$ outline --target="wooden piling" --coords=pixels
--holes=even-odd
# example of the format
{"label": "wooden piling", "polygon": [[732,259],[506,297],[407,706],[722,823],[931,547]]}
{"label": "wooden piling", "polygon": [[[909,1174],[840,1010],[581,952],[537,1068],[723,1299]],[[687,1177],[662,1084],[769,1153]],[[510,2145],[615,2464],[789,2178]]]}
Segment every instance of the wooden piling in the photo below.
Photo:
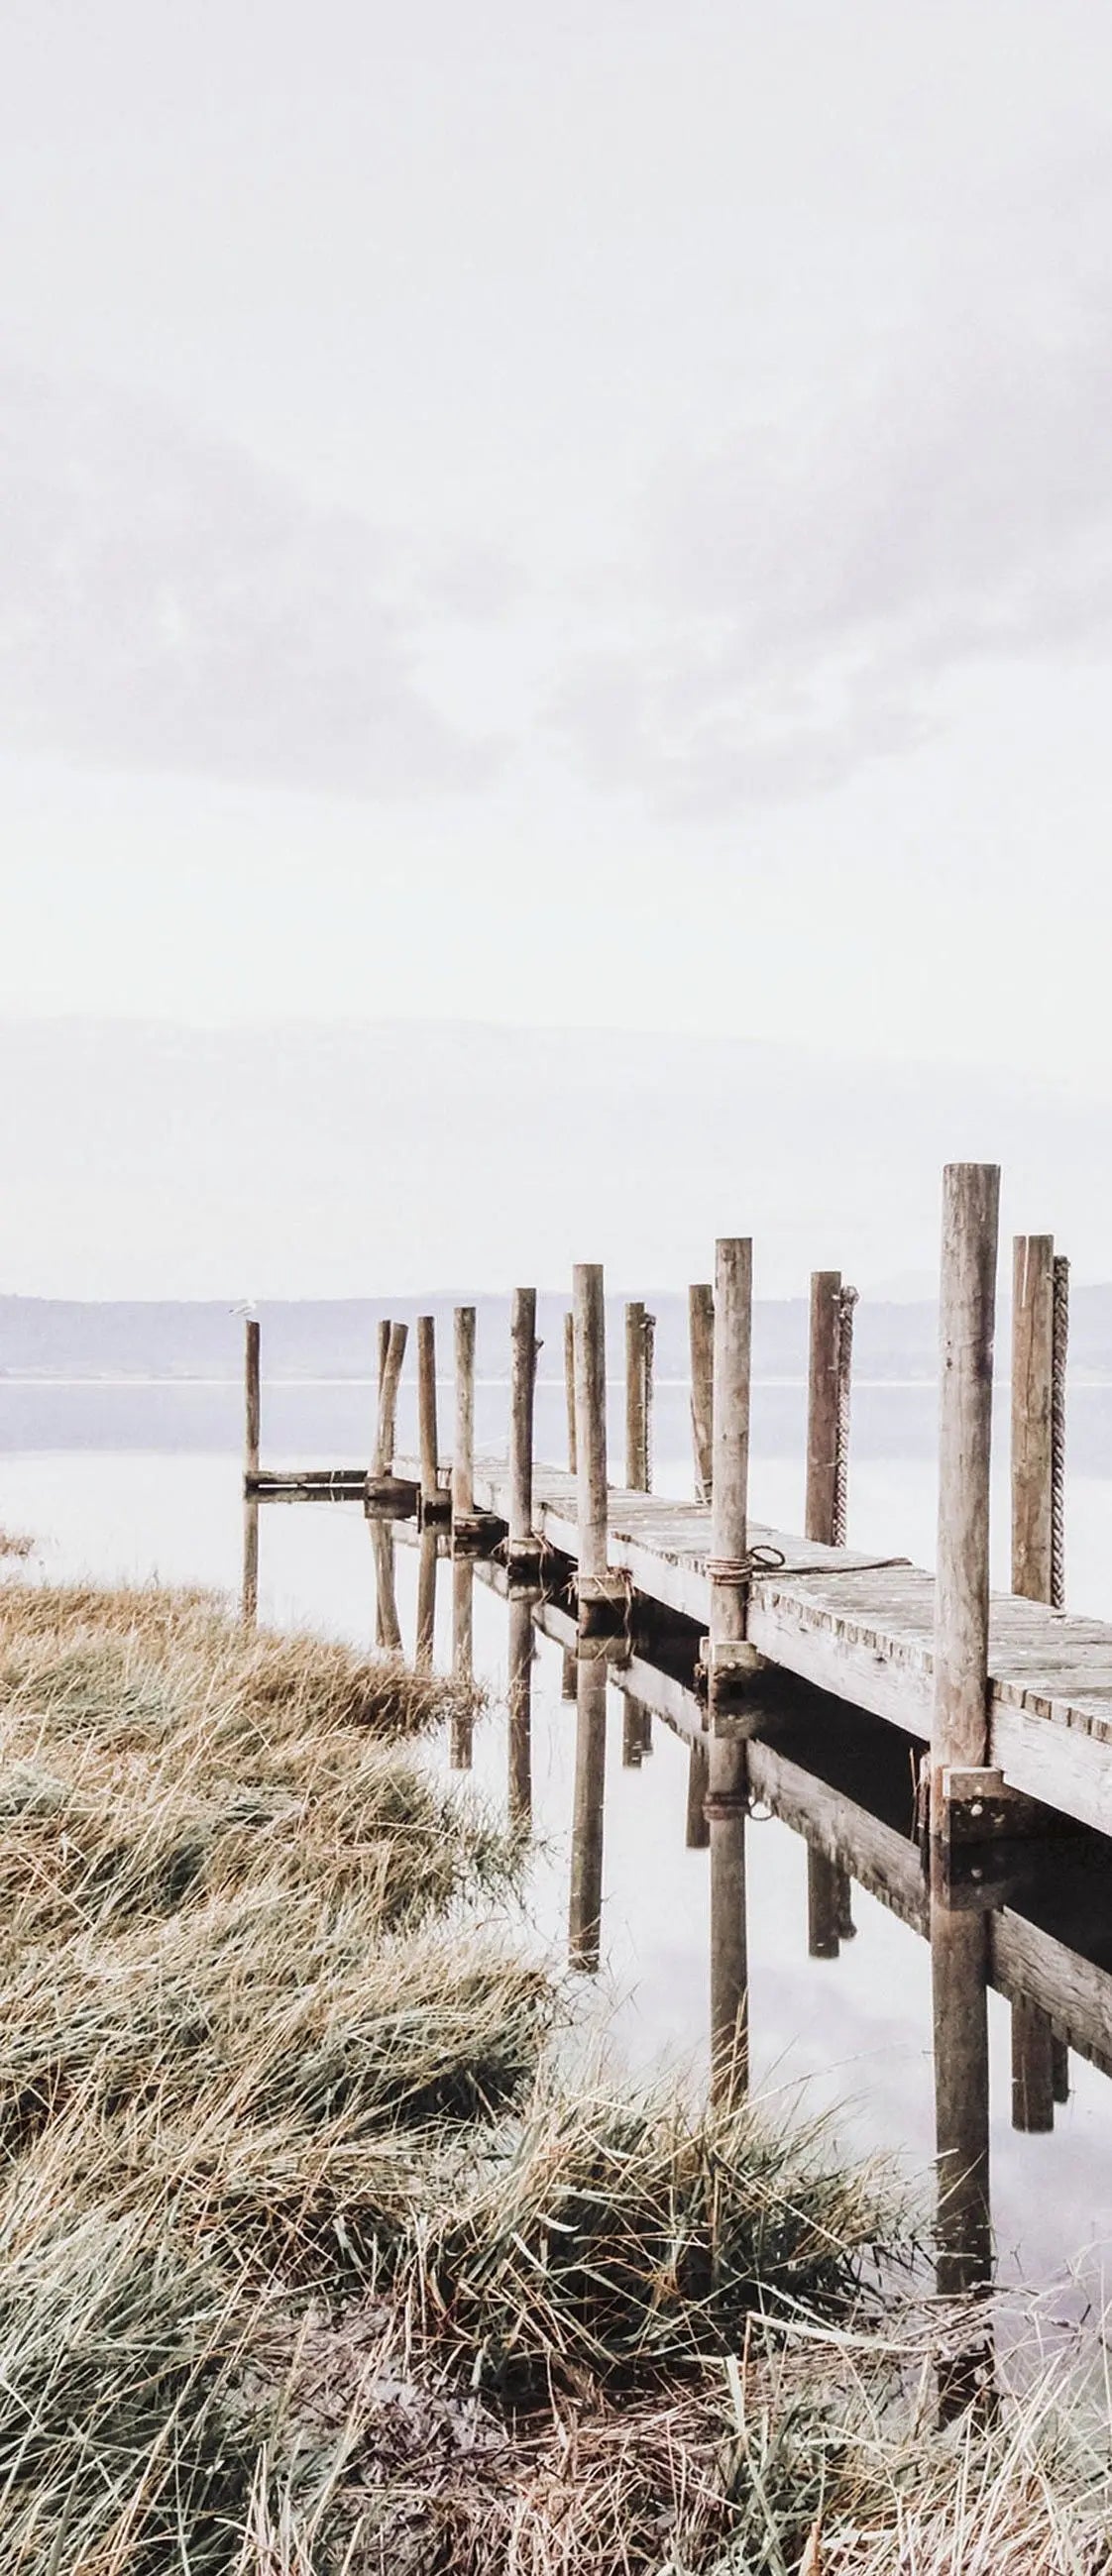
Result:
{"label": "wooden piling", "polygon": [[390,1318],[380,1318],[377,1325],[377,1387],[381,1390],[387,1362],[391,1329]]}
{"label": "wooden piling", "polygon": [[472,1305],[454,1309],[455,1423],[452,1474],[452,1517],[466,1517],[474,1514],[474,1422],[476,1311]]}
{"label": "wooden piling", "polygon": [[1054,2127],[1054,2041],[1050,2020],[1043,2008],[1027,1996],[1016,1996],[1011,2004],[1011,2100],[1013,2129],[1025,2133],[1048,2133]]}
{"label": "wooden piling", "polygon": [[511,1314],[509,1458],[509,1513],[507,1556],[511,1568],[534,1569],[541,1550],[533,1526],[533,1465],[535,1389],[537,1352],[536,1327],[536,1291],[532,1288],[516,1288],[512,1295]]}
{"label": "wooden piling", "polygon": [[709,1282],[689,1287],[689,1334],[691,1382],[690,1403],[696,1498],[699,1502],[710,1503],[713,1474],[713,1370],[714,1292]]}
{"label": "wooden piling", "polygon": [[707,1646],[707,1673],[712,1702],[729,1694],[739,1677],[754,1671],[758,1659],[745,1641],[748,1597],[747,1544],[752,1282],[752,1248],[750,1239],[721,1239],[717,1245],[714,1301],[711,1536],[708,1572],[710,1579],[710,1631]]}
{"label": "wooden piling", "polygon": [[651,1425],[654,1318],[648,1315],[642,1301],[630,1301],[625,1308],[626,1421],[626,1486],[628,1490],[649,1492],[651,1480]]}
{"label": "wooden piling", "polygon": [[582,1655],[577,1661],[577,1705],[575,1775],[569,1897],[569,1957],[572,1965],[590,1974],[597,1971],[600,1958],[606,1738],[607,1670],[604,1658]]}
{"label": "wooden piling", "polygon": [[574,1343],[574,1313],[569,1309],[564,1315],[564,1333],[563,1337],[568,1469],[573,1476],[577,1473],[577,1448]]}
{"label": "wooden piling", "polygon": [[1011,1390],[1011,1577],[1013,1593],[1034,1601],[1052,1601],[1052,1406],[1054,1323],[1054,1244],[1052,1235],[1014,1237]]}
{"label": "wooden piling", "polygon": [[608,1560],[605,1320],[603,1272],[599,1264],[576,1265],[573,1286],[578,1548],[577,1587],[581,1623],[597,1604],[609,1600],[612,1588],[607,1584]]}
{"label": "wooden piling", "polygon": [[807,1455],[804,1533],[808,1539],[833,1546],[837,1520],[837,1488],[841,1272],[821,1271],[811,1274],[810,1289]]}
{"label": "wooden piling", "polygon": [[535,1647],[531,1600],[526,1592],[511,1593],[508,1602],[508,1807],[511,1823],[528,1823],[532,1810],[532,1678]]}
{"label": "wooden piling", "polygon": [[244,1470],[246,1478],[258,1477],[260,1464],[261,1401],[260,1326],[257,1317],[247,1317],[245,1328],[245,1433]]}
{"label": "wooden piling", "polygon": [[576,1648],[572,1646],[563,1650],[561,1668],[561,1699],[566,1702],[575,1702],[577,1697],[577,1676],[578,1660]]}
{"label": "wooden piling", "polygon": [[710,1853],[710,1922],[711,1944],[710,2010],[711,2088],[713,2101],[725,2105],[743,2098],[749,2083],[749,2030],[746,1868],[747,1745],[743,1739],[712,1734],[708,1747],[708,1797]]}
{"label": "wooden piling", "polygon": [[964,1164],[947,1166],[944,1177],[942,1255],[937,1569],[935,1595],[933,1730],[931,1748],[931,1830],[936,1835],[947,1830],[947,1794],[960,1792],[960,1780],[947,1785],[946,1773],[983,1770],[988,1758],[988,1647],[991,1421],[999,1187],[998,1166]]}
{"label": "wooden piling", "polygon": [[398,1389],[408,1337],[408,1326],[403,1322],[391,1322],[380,1384],[377,1429],[372,1473],[375,1478],[386,1478],[392,1475],[396,1442],[396,1418]]}
{"label": "wooden piling", "polygon": [[422,1510],[436,1512],[439,1500],[439,1449],[436,1376],[435,1319],[432,1315],[418,1316],[416,1329],[419,1447]]}
{"label": "wooden piling", "polygon": [[817,1845],[807,1844],[808,1954],[812,1959],[825,1960],[837,1959],[840,1954],[840,1932],[844,1911],[844,1873],[837,1862]]}
{"label": "wooden piling", "polygon": [[1052,2091],[1055,2105],[1065,2105],[1070,2097],[1069,2048],[1068,2041],[1054,2034],[1052,2038]]}

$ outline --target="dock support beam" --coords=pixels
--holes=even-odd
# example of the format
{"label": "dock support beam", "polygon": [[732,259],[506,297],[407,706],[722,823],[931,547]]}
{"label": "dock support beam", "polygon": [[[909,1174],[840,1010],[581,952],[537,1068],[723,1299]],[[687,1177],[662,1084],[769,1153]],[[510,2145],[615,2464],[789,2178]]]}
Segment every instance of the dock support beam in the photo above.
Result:
{"label": "dock support beam", "polygon": [[655,1319],[647,1313],[642,1301],[631,1301],[625,1309],[626,1411],[626,1485],[628,1490],[649,1492],[650,1488],[651,1420],[653,1385],[653,1355]]}
{"label": "dock support beam", "polygon": [[717,1243],[714,1301],[713,1448],[710,1557],[710,1632],[705,1653],[711,1706],[726,1699],[758,1666],[758,1656],[746,1640],[749,1577],[747,1550],[752,1281],[752,1247],[750,1239],[722,1239]]}
{"label": "dock support beam", "polygon": [[379,1406],[372,1474],[373,1481],[392,1477],[396,1441],[396,1418],[398,1389],[408,1337],[408,1328],[405,1323],[391,1321],[389,1328],[379,1390]]}
{"label": "dock support beam", "polygon": [[1064,1481],[1065,1375],[1068,1322],[1068,1261],[1054,1253],[1053,1236],[1016,1236],[1013,1246],[1011,1425],[1012,1591],[1022,1597],[1064,1609]]}
{"label": "dock support beam", "polygon": [[563,1336],[568,1468],[571,1475],[577,1474],[577,1442],[574,1345],[575,1338],[574,1313],[569,1310],[565,1313]]}
{"label": "dock support beam", "polygon": [[932,1836],[947,1834],[951,1787],[946,1775],[952,1770],[984,1771],[989,1759],[988,1655],[991,1421],[999,1185],[996,1165],[949,1165],[944,1173],[940,1338],[940,1389],[938,1519],[930,1817]]}
{"label": "dock support beam", "polygon": [[[474,1678],[473,1623],[474,1566],[469,1557],[462,1555],[452,1560],[452,1676],[466,1690]],[[450,1738],[450,1768],[470,1771],[472,1767],[473,1739],[473,1717],[470,1707],[462,1707],[452,1715]]]}
{"label": "dock support beam", "polygon": [[808,1933],[808,1956],[817,1960],[833,1960],[839,1957],[842,1928],[846,1918],[848,1880],[840,1864],[818,1845],[809,1843],[807,1847]]}
{"label": "dock support beam", "polygon": [[605,1326],[603,1271],[599,1264],[577,1264],[573,1278],[578,1547],[577,1592],[580,1630],[611,1626],[625,1599],[625,1587],[608,1568],[608,1513]]}
{"label": "dock support beam", "polygon": [[804,1533],[807,1539],[829,1545],[836,1544],[841,1273],[836,1271],[813,1272],[810,1282],[807,1458]]}
{"label": "dock support beam", "polygon": [[446,1508],[446,1499],[441,1493],[439,1478],[439,1447],[436,1376],[435,1317],[428,1315],[417,1318],[416,1332],[420,1473],[420,1500],[422,1521],[432,1521],[442,1517]]}
{"label": "dock support beam", "polygon": [[469,1518],[474,1512],[474,1414],[476,1311],[472,1306],[454,1309],[454,1390],[455,1410],[452,1479],[452,1501],[453,1519]]}
{"label": "dock support beam", "polygon": [[258,1477],[260,1465],[261,1406],[260,1325],[256,1317],[248,1316],[245,1327],[245,1435],[244,1466],[245,1478]]}
{"label": "dock support beam", "polygon": [[[990,2282],[992,2261],[989,2163],[988,1916],[982,1911],[951,1910],[932,1887],[930,1906],[936,2133],[936,2286],[941,2299],[964,2299]],[[955,2350],[939,2366],[939,2404],[942,2420],[949,2420],[986,2394],[991,2383],[992,2357],[989,2321],[979,2331],[972,2320]]]}
{"label": "dock support beam", "polygon": [[532,1288],[517,1288],[512,1292],[511,1313],[509,1460],[509,1518],[506,1557],[511,1573],[535,1577],[540,1558],[540,1545],[533,1527],[533,1462],[535,1383],[538,1345],[536,1339],[536,1291]]}
{"label": "dock support beam", "polygon": [[1049,2133],[1054,2127],[1054,2038],[1049,2018],[1040,2005],[1027,1997],[1015,1997],[1011,2007],[1011,2083],[1012,2127],[1021,2133]]}
{"label": "dock support beam", "polygon": [[709,1784],[706,1804],[709,1818],[711,1958],[710,2001],[711,2088],[713,2101],[724,2106],[742,2099],[749,2086],[749,2034],[746,1857],[748,1757],[745,1739],[712,1734],[708,1750]]}
{"label": "dock support beam", "polygon": [[703,1504],[710,1503],[713,1471],[713,1371],[714,1291],[709,1282],[688,1287],[691,1390],[690,1403],[696,1499]]}

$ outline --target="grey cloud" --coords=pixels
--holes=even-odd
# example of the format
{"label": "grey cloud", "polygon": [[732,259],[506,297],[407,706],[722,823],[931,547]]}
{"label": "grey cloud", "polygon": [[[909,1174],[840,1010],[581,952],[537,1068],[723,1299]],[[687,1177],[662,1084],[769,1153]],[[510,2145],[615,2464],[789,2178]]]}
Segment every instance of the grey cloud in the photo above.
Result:
{"label": "grey cloud", "polygon": [[456,732],[422,691],[411,666],[420,622],[402,603],[413,574],[361,518],[318,508],[236,445],[199,434],[165,408],[108,390],[7,370],[0,378],[0,463],[5,493],[0,529],[0,744],[114,765],[164,768],[254,782],[371,796],[476,788],[490,777],[496,753]]}
{"label": "grey cloud", "polygon": [[712,812],[746,798],[783,797],[837,783],[869,760],[915,745],[937,723],[935,684],[969,663],[1050,653],[1106,653],[1112,645],[1112,481],[1108,466],[1112,394],[1112,311],[1099,301],[1071,320],[1025,331],[976,319],[922,336],[854,403],[817,403],[813,420],[774,433],[763,423],[719,453],[660,475],[646,502],[624,603],[630,638],[570,662],[552,709],[554,723],[598,783],[643,787],[665,809]]}

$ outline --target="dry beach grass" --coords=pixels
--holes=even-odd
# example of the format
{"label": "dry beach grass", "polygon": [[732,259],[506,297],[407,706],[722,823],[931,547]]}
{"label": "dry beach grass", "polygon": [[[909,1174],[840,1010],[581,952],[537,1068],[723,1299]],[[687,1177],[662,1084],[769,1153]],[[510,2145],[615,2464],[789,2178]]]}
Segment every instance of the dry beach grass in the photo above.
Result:
{"label": "dry beach grass", "polygon": [[1092,2570],[1106,2563],[1102,2445],[1073,2429],[1068,2454],[1046,2393],[938,2436],[915,2349],[889,2356],[878,2295],[863,2288],[872,2248],[897,2225],[875,2178],[841,2171],[822,2132],[782,2134],[757,2108],[707,2114],[571,2077],[559,2041],[565,2001],[513,1908],[522,1844],[430,1761],[422,1738],[463,1704],[453,1685],[310,1639],[250,1634],[206,1594],[54,1588],[10,1578],[0,1589],[0,2576],[359,2576],[408,2569],[737,2576],[748,2569],[829,2571]]}

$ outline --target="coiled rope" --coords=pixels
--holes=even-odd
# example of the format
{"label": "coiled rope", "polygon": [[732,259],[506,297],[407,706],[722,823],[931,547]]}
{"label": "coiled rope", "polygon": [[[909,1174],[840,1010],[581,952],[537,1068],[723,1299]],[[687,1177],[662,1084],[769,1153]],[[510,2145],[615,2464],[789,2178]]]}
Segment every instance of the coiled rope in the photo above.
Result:
{"label": "coiled rope", "polygon": [[848,1480],[853,1319],[859,1292],[853,1286],[843,1286],[838,1295],[836,1443],[834,1513],[832,1538],[834,1546],[843,1547],[847,1544],[848,1511]]}
{"label": "coiled rope", "polygon": [[1063,1256],[1055,1256],[1053,1266],[1051,1417],[1051,1607],[1059,1612],[1065,1608],[1065,1417],[1069,1306],[1069,1260]]}

